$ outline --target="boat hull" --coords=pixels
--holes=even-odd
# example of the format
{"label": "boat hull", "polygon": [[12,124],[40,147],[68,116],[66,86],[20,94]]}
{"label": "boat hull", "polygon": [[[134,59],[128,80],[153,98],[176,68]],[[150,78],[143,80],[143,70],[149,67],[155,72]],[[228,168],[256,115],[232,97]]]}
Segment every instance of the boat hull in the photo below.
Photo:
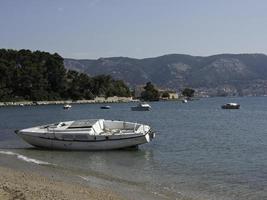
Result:
{"label": "boat hull", "polygon": [[99,108],[104,109],[110,109],[112,107],[108,106],[102,106]]}
{"label": "boat hull", "polygon": [[225,109],[239,109],[240,107],[240,105],[233,106],[229,105],[231,106],[227,105],[224,105],[220,108]]}
{"label": "boat hull", "polygon": [[42,148],[52,149],[65,150],[104,150],[119,149],[126,148],[134,146],[137,146],[141,144],[147,143],[155,136],[148,133],[147,134],[134,137],[126,138],[109,139],[93,140],[84,140],[80,141],[74,140],[63,140],[51,138],[47,138],[30,135],[22,133],[17,133],[21,138],[30,144],[37,147]]}

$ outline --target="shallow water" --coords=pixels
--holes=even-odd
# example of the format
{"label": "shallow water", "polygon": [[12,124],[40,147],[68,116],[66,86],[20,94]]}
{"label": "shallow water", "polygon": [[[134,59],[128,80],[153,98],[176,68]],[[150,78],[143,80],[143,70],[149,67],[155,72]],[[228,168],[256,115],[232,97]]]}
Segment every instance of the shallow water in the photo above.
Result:
{"label": "shallow water", "polygon": [[[152,111],[146,112],[134,112],[129,109],[134,103],[111,104],[111,110],[104,110],[100,109],[101,104],[91,104],[75,105],[69,110],[63,110],[61,105],[18,107],[0,107],[0,150],[15,153],[17,157],[21,155],[29,159],[50,163],[64,170],[68,170],[83,181],[128,192],[136,191],[140,194],[149,194],[156,196],[160,199],[223,199],[252,200],[267,199],[267,97],[245,97],[243,98],[212,98],[202,99],[184,104],[177,102],[159,102],[151,103]],[[151,125],[156,132],[156,137],[151,143],[140,146],[139,150],[125,150],[90,152],[47,151],[33,149],[14,134],[13,130],[60,121],[81,119],[96,118],[113,119],[145,123]],[[241,104],[241,110],[222,110],[219,106],[229,102],[237,102]],[[132,195],[131,199],[138,199],[138,195]],[[13,156],[0,153],[0,156]]]}

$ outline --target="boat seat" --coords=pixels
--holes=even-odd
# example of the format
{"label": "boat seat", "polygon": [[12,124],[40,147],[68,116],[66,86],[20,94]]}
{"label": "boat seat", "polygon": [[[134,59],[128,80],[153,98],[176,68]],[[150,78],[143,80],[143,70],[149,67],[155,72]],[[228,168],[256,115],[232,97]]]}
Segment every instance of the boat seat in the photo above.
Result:
{"label": "boat seat", "polygon": [[112,134],[121,133],[121,130],[119,129],[113,129],[112,132]]}

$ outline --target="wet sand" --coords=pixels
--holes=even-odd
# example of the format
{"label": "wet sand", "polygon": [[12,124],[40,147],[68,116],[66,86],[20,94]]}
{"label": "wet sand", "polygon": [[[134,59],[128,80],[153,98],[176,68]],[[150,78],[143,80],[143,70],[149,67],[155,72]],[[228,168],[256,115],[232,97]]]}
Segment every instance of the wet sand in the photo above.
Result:
{"label": "wet sand", "polygon": [[52,200],[56,199],[67,200],[105,200],[116,200],[125,199],[111,191],[97,189],[95,188],[82,185],[75,183],[73,184],[42,176],[36,173],[25,172],[3,167],[0,167],[0,200],[27,200],[25,199],[33,200]]}

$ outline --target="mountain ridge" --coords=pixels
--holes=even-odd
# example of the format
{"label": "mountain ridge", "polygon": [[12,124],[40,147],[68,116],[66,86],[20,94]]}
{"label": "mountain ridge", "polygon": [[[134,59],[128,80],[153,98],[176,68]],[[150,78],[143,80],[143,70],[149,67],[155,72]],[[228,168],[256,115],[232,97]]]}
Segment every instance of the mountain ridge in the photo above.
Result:
{"label": "mountain ridge", "polygon": [[267,95],[267,55],[260,53],[255,53],[251,54],[247,53],[235,54],[226,53],[207,56],[195,56],[184,54],[169,54],[156,57],[139,59],[126,57],[113,57],[94,59],[64,59],[64,64],[67,69],[71,69],[86,73],[92,76],[102,74],[106,74],[110,75],[114,78],[124,80],[129,86],[133,88],[137,85],[141,85],[150,81],[158,87],[172,89],[178,91],[185,87],[191,87],[195,89],[200,93],[204,95],[214,96],[253,95]]}

